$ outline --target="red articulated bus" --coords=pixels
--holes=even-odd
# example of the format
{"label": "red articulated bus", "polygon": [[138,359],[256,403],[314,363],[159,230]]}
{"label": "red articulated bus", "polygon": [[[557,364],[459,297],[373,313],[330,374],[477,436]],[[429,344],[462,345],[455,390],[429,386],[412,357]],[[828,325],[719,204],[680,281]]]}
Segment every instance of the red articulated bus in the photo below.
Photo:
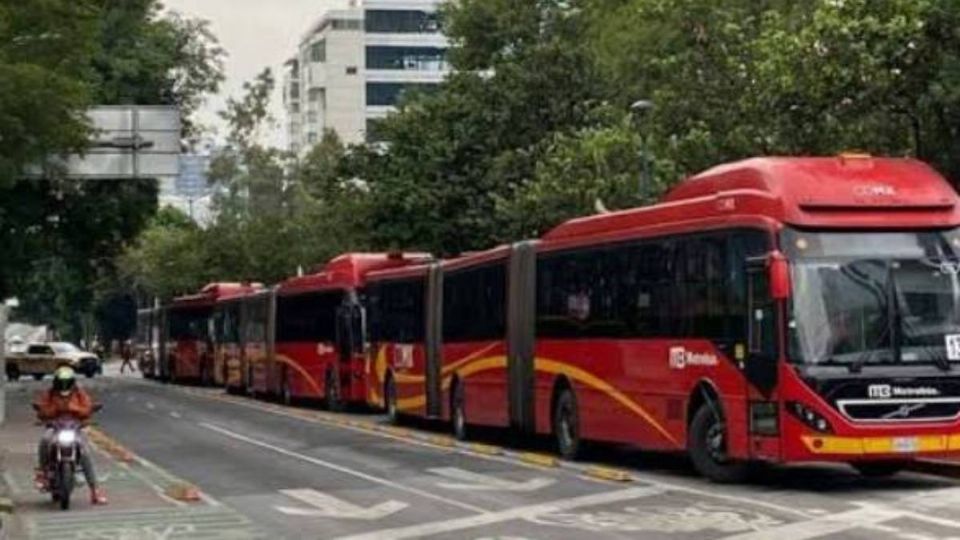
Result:
{"label": "red articulated bus", "polygon": [[270,352],[265,362],[256,363],[250,384],[252,393],[275,396],[286,402],[296,399],[322,399],[330,409],[335,410],[346,404],[367,402],[367,386],[364,348],[365,316],[364,297],[365,275],[371,271],[404,266],[426,260],[428,256],[421,254],[389,254],[354,253],[342,255],[330,261],[317,273],[288,279],[277,286],[271,320],[275,321],[268,339]]}
{"label": "red articulated bus", "polygon": [[176,298],[164,309],[166,342],[160,374],[163,378],[173,382],[188,381],[209,384],[214,383],[214,334],[212,326],[214,310],[218,300],[253,291],[256,287],[251,284],[227,283],[214,283],[206,286],[196,294]]}
{"label": "red articulated bus", "polygon": [[507,427],[523,432],[552,435],[562,456],[576,458],[583,439],[627,443],[654,450],[688,451],[699,472],[716,481],[735,481],[747,474],[751,462],[847,461],[866,475],[891,475],[919,456],[960,455],[960,206],[951,186],[928,166],[913,160],[844,156],[833,158],[759,158],[717,167],[680,183],[658,205],[571,220],[539,238],[444,262],[370,274],[368,287],[372,374],[371,402],[385,406],[392,417],[404,414],[449,419],[457,436],[466,438],[470,424]]}

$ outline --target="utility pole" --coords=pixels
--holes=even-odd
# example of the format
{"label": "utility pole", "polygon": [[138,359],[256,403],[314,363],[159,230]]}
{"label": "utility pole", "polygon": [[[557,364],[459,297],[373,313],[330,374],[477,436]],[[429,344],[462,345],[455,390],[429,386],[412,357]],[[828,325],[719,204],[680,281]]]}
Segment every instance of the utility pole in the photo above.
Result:
{"label": "utility pole", "polygon": [[637,127],[642,143],[642,148],[640,157],[642,172],[638,184],[638,196],[641,198],[645,195],[649,185],[652,181],[651,161],[647,141],[642,129],[642,121],[647,112],[654,108],[654,102],[647,100],[638,100],[631,104],[630,107],[632,120]]}

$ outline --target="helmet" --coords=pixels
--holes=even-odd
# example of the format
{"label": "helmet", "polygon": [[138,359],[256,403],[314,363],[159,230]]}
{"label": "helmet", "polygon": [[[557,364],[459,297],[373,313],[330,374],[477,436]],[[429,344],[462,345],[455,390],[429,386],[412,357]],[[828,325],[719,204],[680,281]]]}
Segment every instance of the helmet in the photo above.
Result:
{"label": "helmet", "polygon": [[74,371],[72,368],[64,366],[57,369],[54,373],[53,390],[60,393],[63,396],[67,396],[76,389],[76,379]]}

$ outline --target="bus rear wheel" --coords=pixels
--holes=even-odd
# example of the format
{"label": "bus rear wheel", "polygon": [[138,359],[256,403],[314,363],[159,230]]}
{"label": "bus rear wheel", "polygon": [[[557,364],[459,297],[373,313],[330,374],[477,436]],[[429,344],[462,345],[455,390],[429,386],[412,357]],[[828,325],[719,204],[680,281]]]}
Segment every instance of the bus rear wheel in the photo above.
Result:
{"label": "bus rear wheel", "polygon": [[900,472],[907,466],[908,462],[904,461],[891,460],[889,461],[861,462],[851,464],[853,468],[857,470],[862,476],[870,478],[884,478],[892,476]]}
{"label": "bus rear wheel", "polygon": [[728,456],[727,443],[728,436],[725,423],[719,412],[708,404],[704,404],[696,411],[688,429],[688,448],[691,459],[698,472],[711,481],[719,483],[738,483],[746,479],[748,468],[747,463],[734,460]]}
{"label": "bus rear wheel", "polygon": [[329,370],[327,373],[325,383],[325,392],[324,397],[327,410],[333,412],[341,411],[342,406],[339,395],[337,382],[333,371]]}
{"label": "bus rear wheel", "polygon": [[458,382],[454,387],[451,403],[451,416],[453,432],[456,439],[462,441],[466,440],[468,436],[467,423],[465,411],[465,398],[462,384]]}
{"label": "bus rear wheel", "polygon": [[580,435],[579,417],[576,398],[572,390],[568,388],[561,391],[554,405],[553,420],[553,430],[559,455],[565,459],[576,460],[580,455],[582,445]]}
{"label": "bus rear wheel", "polygon": [[388,420],[392,424],[397,426],[400,422],[400,417],[397,402],[397,395],[395,383],[392,376],[388,376],[384,391],[384,404]]}

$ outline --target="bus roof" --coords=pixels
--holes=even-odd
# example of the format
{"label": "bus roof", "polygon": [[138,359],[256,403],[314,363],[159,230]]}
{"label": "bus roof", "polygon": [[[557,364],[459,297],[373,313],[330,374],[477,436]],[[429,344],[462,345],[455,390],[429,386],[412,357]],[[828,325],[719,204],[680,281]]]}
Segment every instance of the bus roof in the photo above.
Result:
{"label": "bus roof", "polygon": [[348,253],[336,257],[330,261],[318,272],[302,276],[290,278],[280,283],[277,289],[278,294],[294,294],[331,289],[343,289],[362,286],[368,273],[376,271],[394,268],[399,268],[422,263],[432,260],[432,256],[424,253]]}
{"label": "bus roof", "polygon": [[247,295],[263,290],[264,287],[262,283],[211,283],[202,288],[200,292],[190,295],[174,298],[170,305],[172,307],[202,307],[213,306],[216,302]]}
{"label": "bus roof", "polygon": [[724,218],[761,217],[800,227],[845,228],[951,227],[960,225],[960,211],[957,194],[946,180],[925,163],[911,159],[877,158],[860,155],[846,155],[837,157],[796,158],[784,157],[755,158],[716,167],[683,181],[667,193],[660,204],[574,219],[560,225],[543,236],[544,241],[560,241],[675,223],[689,222],[702,218]]}

